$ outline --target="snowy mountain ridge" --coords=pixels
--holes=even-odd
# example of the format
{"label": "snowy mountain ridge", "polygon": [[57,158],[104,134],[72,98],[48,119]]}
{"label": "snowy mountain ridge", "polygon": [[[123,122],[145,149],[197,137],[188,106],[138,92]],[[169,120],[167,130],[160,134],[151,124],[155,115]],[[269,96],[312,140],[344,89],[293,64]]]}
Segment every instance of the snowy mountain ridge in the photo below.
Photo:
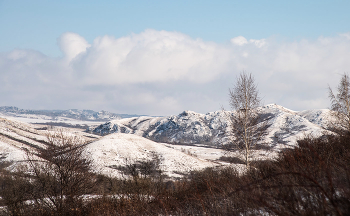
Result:
{"label": "snowy mountain ridge", "polygon": [[[213,146],[219,146],[227,142],[227,136],[229,128],[228,116],[235,113],[228,111],[220,111],[210,112],[206,114],[202,114],[191,111],[185,111],[177,115],[162,117],[137,117],[110,121],[100,125],[91,131],[100,135],[104,135],[112,133],[126,133],[138,135],[152,140],[158,142],[177,144],[194,144],[198,143]],[[259,108],[263,114],[263,119],[268,122],[269,127],[267,136],[264,141],[270,145],[283,144],[291,144],[298,139],[308,134],[320,135],[324,130],[330,117],[328,109],[310,110],[296,112],[275,104],[271,104]]]}

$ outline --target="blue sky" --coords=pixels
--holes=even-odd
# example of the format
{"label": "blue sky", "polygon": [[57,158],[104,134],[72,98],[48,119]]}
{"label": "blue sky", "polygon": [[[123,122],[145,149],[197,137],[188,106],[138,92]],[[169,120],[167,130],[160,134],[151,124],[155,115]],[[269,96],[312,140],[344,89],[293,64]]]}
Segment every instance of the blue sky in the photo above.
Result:
{"label": "blue sky", "polygon": [[204,1],[76,1],[0,0],[0,90],[1,98],[0,106],[11,105],[34,109],[67,109],[71,108],[105,110],[116,112],[158,115],[178,114],[183,110],[193,110],[199,112],[208,112],[220,109],[222,105],[228,108],[227,97],[228,88],[232,87],[236,76],[243,70],[253,73],[259,86],[265,103],[275,103],[297,110],[328,107],[327,86],[336,86],[341,74],[349,71],[350,65],[350,1],[341,0],[327,1],[323,0],[315,1]]}
{"label": "blue sky", "polygon": [[302,38],[312,39],[321,36],[334,36],[335,34],[349,31],[350,15],[350,1],[343,0],[291,1],[270,0],[266,1],[251,0],[243,1],[209,1],[205,0],[197,1],[144,1],[75,1],[21,0],[1,0],[0,5],[0,51],[9,51],[15,48],[22,48],[38,50],[47,55],[57,56],[61,54],[56,44],[57,39],[63,32],[74,32],[82,36],[90,43],[98,36],[105,35],[111,35],[115,37],[120,37],[135,33],[139,33],[148,28],[157,30],[176,31],[186,34],[193,38],[199,38],[220,43],[224,43],[233,37],[241,35],[248,38],[264,38],[277,35],[286,40],[298,40]]}

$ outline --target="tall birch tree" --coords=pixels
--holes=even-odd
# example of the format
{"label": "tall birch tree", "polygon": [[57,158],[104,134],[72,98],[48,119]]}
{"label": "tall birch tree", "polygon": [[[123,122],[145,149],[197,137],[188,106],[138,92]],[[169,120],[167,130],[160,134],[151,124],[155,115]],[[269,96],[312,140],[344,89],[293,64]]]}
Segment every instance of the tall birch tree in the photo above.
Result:
{"label": "tall birch tree", "polygon": [[244,160],[248,169],[250,166],[250,156],[252,148],[266,135],[267,129],[267,123],[261,119],[261,109],[258,108],[261,106],[261,99],[253,76],[243,71],[237,78],[236,82],[232,89],[229,89],[229,101],[232,112],[229,116],[229,137],[230,139],[228,144],[224,145],[225,150],[230,152],[239,150],[240,153],[244,156]]}

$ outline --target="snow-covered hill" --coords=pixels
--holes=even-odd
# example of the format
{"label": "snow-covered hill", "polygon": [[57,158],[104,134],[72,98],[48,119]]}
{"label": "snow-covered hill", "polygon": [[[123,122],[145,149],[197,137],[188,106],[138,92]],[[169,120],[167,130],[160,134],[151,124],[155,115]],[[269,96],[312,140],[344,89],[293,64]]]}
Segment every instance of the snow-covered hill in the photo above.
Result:
{"label": "snow-covered hill", "polygon": [[[227,111],[218,111],[205,114],[201,114],[190,111],[184,111],[178,115],[166,117],[143,117],[123,119],[110,121],[95,128],[93,132],[97,134],[104,135],[112,133],[126,133],[139,135],[157,142],[161,142],[179,144],[193,144],[198,143],[213,146],[217,146],[226,142],[228,126],[227,116],[231,114]],[[269,124],[269,132],[264,141],[272,147],[276,147],[282,144],[287,147],[294,144],[296,140],[308,134],[321,135],[323,129],[326,125],[329,117],[329,110],[325,109],[319,110],[312,110],[296,112],[275,104],[270,104],[260,108],[264,114],[264,118]]]}
{"label": "snow-covered hill", "polygon": [[[93,160],[93,164],[96,170],[104,174],[120,177],[121,173],[116,167],[143,160],[150,160],[155,154],[161,158],[160,168],[169,176],[178,177],[191,170],[200,169],[211,166],[225,165],[222,156],[226,156],[222,150],[217,147],[224,143],[226,138],[225,132],[228,128],[227,116],[232,113],[225,111],[218,111],[205,114],[199,114],[188,110],[176,116],[162,117],[137,117],[110,121],[95,128],[95,135],[84,132],[75,128],[66,128],[67,133],[81,137],[90,142],[86,147],[86,152]],[[310,134],[317,136],[322,134],[329,118],[329,110],[312,110],[297,112],[272,104],[260,108],[264,114],[264,119],[269,123],[268,134],[264,141],[268,146],[252,151],[251,156],[256,159],[263,159],[274,158],[281,149],[293,147],[298,139]],[[40,148],[45,148],[46,135],[49,131],[32,124],[22,122],[9,118],[0,118],[0,161],[12,161],[21,163],[27,159],[24,149],[33,150]],[[102,137],[96,134],[108,135]],[[232,153],[235,158],[239,155]]]}
{"label": "snow-covered hill", "polygon": [[[18,121],[11,119],[0,118],[0,161],[7,161],[16,162],[25,161],[27,158],[25,150],[34,151],[37,149],[46,147],[46,136],[49,131],[45,130],[36,130],[37,126],[27,123]],[[94,140],[98,138],[99,136],[89,134],[76,130],[66,128],[65,131],[69,134],[76,135],[89,142]]]}
{"label": "snow-covered hill", "polygon": [[[153,156],[157,155],[160,160],[160,169],[167,175],[171,177],[180,177],[184,174],[192,170],[202,169],[206,167],[222,165],[220,162],[215,162],[188,154],[188,152],[183,152],[179,149],[173,148],[162,143],[157,143],[139,136],[128,134],[112,134],[108,136],[101,137],[70,128],[64,128],[64,133],[68,136],[77,136],[90,143],[86,145],[86,151],[87,156],[93,159],[93,166],[96,172],[112,176],[121,176],[120,170],[115,169],[115,167],[124,166],[128,163],[134,163],[140,161],[150,160]],[[13,162],[12,167],[26,163],[27,159],[26,151],[28,150],[33,152],[40,148],[46,148],[47,133],[54,133],[56,129],[48,130],[35,130],[36,125],[31,124],[9,119],[0,118],[0,162]],[[217,150],[214,157],[210,159],[215,159],[221,157],[221,150]]]}
{"label": "snow-covered hill", "polygon": [[130,134],[122,134],[111,134],[102,138],[101,139],[86,146],[86,152],[90,155],[94,162],[96,169],[97,170],[104,174],[114,176],[120,176],[121,172],[114,168],[118,166],[123,166],[134,163],[138,161],[144,161],[152,159],[155,155],[159,157],[160,161],[160,169],[164,171],[168,176],[175,177],[181,177],[181,173],[187,173],[192,170],[197,170],[218,165],[218,163],[214,163],[185,153],[167,146],[161,143],[157,143],[142,137]]}
{"label": "snow-covered hill", "polygon": [[37,148],[43,148],[43,143],[45,139],[43,132],[35,130],[31,125],[26,123],[0,118],[0,161],[21,161],[26,159],[25,149],[29,150]]}

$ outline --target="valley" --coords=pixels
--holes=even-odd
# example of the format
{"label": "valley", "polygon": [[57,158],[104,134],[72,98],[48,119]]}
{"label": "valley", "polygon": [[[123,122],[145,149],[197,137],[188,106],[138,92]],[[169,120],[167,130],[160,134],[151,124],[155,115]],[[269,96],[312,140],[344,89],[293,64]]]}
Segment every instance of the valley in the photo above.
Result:
{"label": "valley", "polygon": [[[86,143],[86,154],[93,159],[94,170],[104,175],[119,177],[123,175],[116,167],[126,165],[132,162],[142,161],[152,158],[153,154],[161,158],[160,169],[170,178],[179,178],[193,170],[200,170],[207,167],[224,166],[234,166],[240,170],[244,170],[239,152],[226,153],[221,147],[229,141],[227,136],[229,128],[227,116],[234,113],[227,111],[218,111],[205,114],[196,113],[191,111],[184,111],[178,115],[163,117],[155,117],[143,116],[127,118],[119,118],[104,122],[94,120],[79,120],[82,116],[58,117],[49,120],[51,124],[47,124],[48,117],[40,114],[29,114],[11,115],[7,112],[1,112],[0,138],[1,160],[16,163],[26,161],[26,150],[34,151],[39,148],[45,148],[46,136],[51,131],[62,129],[68,134],[81,137]],[[279,152],[295,146],[297,140],[309,135],[320,136],[328,131],[325,129],[329,115],[329,110],[311,110],[296,112],[275,104],[271,104],[259,108],[264,112],[263,121],[267,121],[269,126],[267,135],[252,152],[250,156],[252,160],[266,160],[275,158]],[[227,158],[237,158],[233,164]],[[82,129],[79,125],[88,125],[87,129]]]}

